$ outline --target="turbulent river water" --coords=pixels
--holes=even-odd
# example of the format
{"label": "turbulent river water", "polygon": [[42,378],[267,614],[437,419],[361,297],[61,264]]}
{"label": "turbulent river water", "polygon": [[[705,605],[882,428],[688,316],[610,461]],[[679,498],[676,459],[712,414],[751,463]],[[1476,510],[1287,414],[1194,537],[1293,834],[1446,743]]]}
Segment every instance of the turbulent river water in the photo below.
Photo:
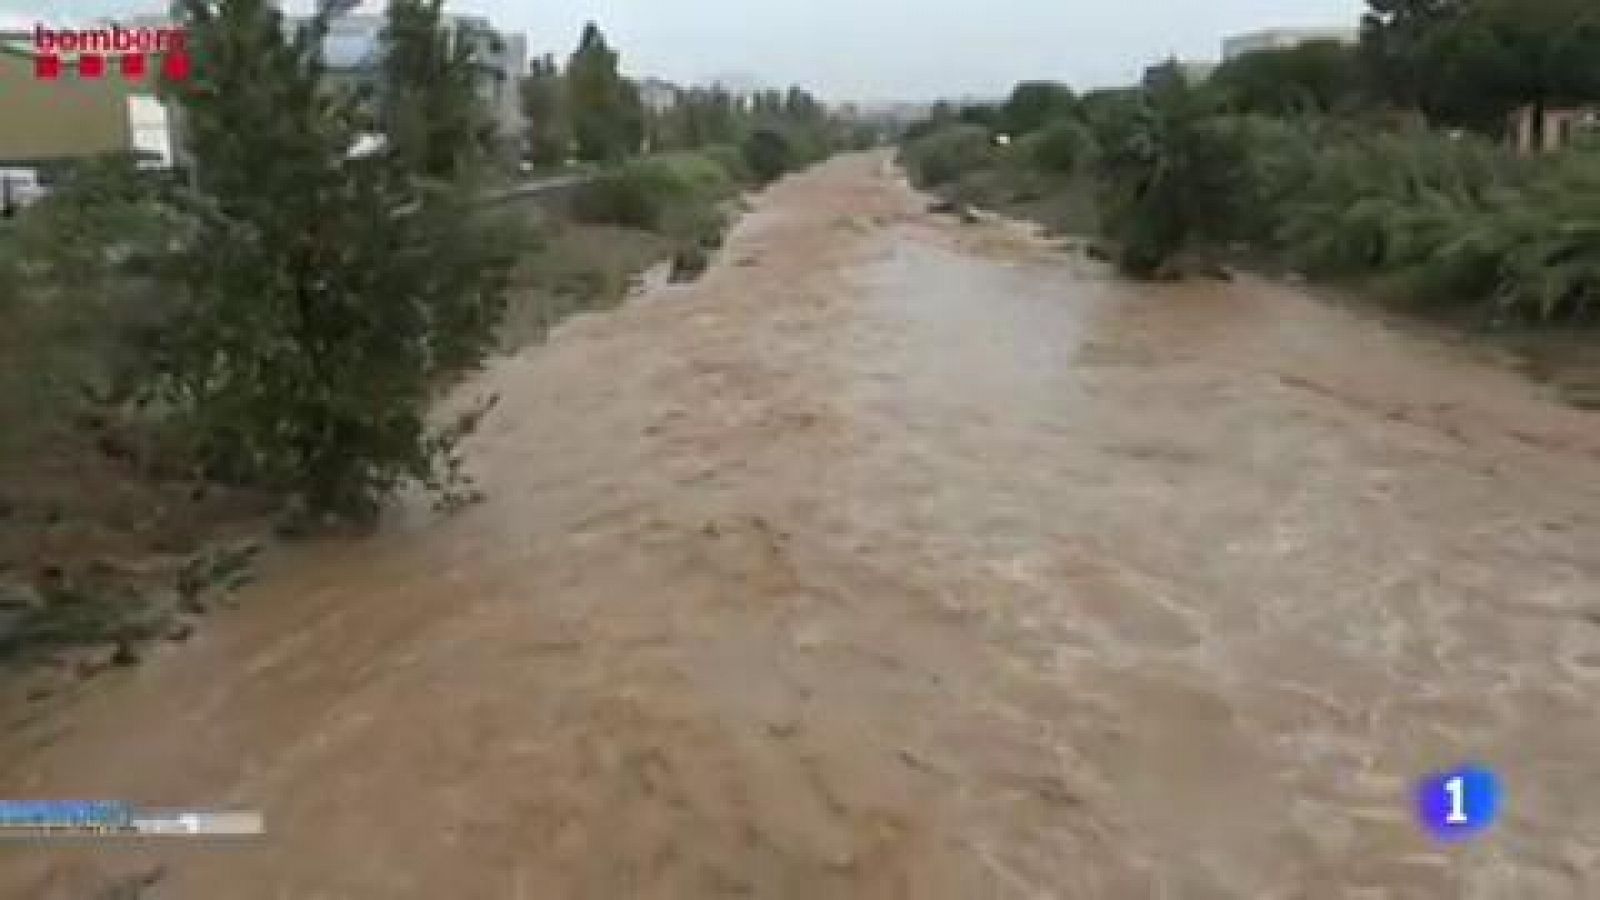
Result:
{"label": "turbulent river water", "polygon": [[[1013,224],[936,218],[879,156],[853,156],[791,178],[761,196],[711,271],[696,284],[659,286],[620,311],[570,321],[546,345],[498,362],[472,390],[502,395],[469,451],[489,500],[444,520],[411,510],[374,536],[280,551],[239,606],[194,638],[0,738],[0,796],[114,796],[147,805],[259,808],[269,833],[242,843],[0,848],[0,894],[19,897],[344,898],[786,897],[1027,898],[1585,898],[1600,894],[1600,417],[1565,409],[1513,374],[1262,280],[1135,286]],[[1412,821],[1410,788],[1421,773],[1470,760],[1496,765],[1507,784],[1507,813],[1494,832],[1466,846],[1437,846]],[[105,892],[144,874],[143,894]]]}

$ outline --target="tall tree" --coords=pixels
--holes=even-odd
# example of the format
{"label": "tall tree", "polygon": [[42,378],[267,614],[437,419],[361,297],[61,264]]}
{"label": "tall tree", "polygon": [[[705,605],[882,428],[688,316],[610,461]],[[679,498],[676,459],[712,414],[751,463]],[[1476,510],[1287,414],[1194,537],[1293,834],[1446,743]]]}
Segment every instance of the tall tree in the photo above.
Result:
{"label": "tall tree", "polygon": [[1236,196],[1237,150],[1217,129],[1212,98],[1180,76],[1159,78],[1138,97],[1104,106],[1095,118],[1102,192],[1100,199],[1103,228],[1118,244],[1118,264],[1125,273],[1138,277],[1159,277],[1209,220],[1228,220]]}
{"label": "tall tree", "polygon": [[1530,105],[1538,113],[1552,106],[1600,103],[1600,5],[1588,0],[1475,0],[1454,20],[1439,28],[1428,43],[1424,59],[1432,74],[1430,112],[1444,120],[1489,130],[1499,130],[1511,109]]}
{"label": "tall tree", "polygon": [[571,135],[563,97],[564,81],[553,57],[547,55],[532,61],[528,75],[522,80],[521,89],[522,108],[529,132],[528,143],[530,160],[535,164],[545,166],[558,165],[567,159],[570,151]]}
{"label": "tall tree", "polygon": [[434,483],[449,455],[452,435],[429,431],[427,404],[440,377],[475,362],[488,346],[503,303],[508,256],[499,251],[495,235],[453,191],[430,189],[415,176],[410,153],[353,154],[363,123],[354,97],[324,89],[320,51],[327,24],[321,16],[289,38],[279,12],[265,0],[181,0],[180,16],[195,54],[208,61],[177,96],[182,105],[195,181],[175,210],[184,227],[170,270],[179,313],[163,343],[161,392],[169,407],[187,415],[201,460],[212,475],[300,493],[315,508],[369,517],[386,492],[409,478]]}
{"label": "tall tree", "polygon": [[578,157],[587,161],[615,161],[637,151],[643,135],[643,112],[637,88],[620,75],[618,54],[610,48],[598,27],[592,22],[585,26],[577,48],[572,55],[566,69],[566,96]]}
{"label": "tall tree", "polygon": [[479,72],[470,35],[462,31],[462,25],[448,31],[441,25],[442,0],[390,0],[383,40],[382,124],[392,152],[403,156],[412,168],[433,178],[454,178],[485,158],[493,143],[493,127],[475,87]]}
{"label": "tall tree", "polygon": [[1236,111],[1282,116],[1304,113],[1326,114],[1353,108],[1360,102],[1362,72],[1358,55],[1354,49],[1333,41],[1313,41],[1291,48],[1264,50],[1246,54],[1226,62],[1211,76],[1210,83],[1224,94],[1229,107]]}
{"label": "tall tree", "polygon": [[1600,102],[1600,7],[1591,0],[1369,0],[1373,10],[1364,21],[1363,52],[1391,101],[1419,109],[1438,122],[1498,131],[1512,109],[1530,104],[1540,110],[1552,104]]}
{"label": "tall tree", "polygon": [[1370,87],[1397,107],[1409,109],[1423,108],[1430,91],[1430,67],[1426,59],[1430,41],[1440,27],[1458,18],[1466,0],[1368,0],[1369,12],[1363,16],[1360,47],[1372,79]]}
{"label": "tall tree", "polygon": [[1068,86],[1054,82],[1030,81],[1017,84],[1001,109],[1000,125],[1012,135],[1020,136],[1038,129],[1051,119],[1071,115],[1077,111],[1077,98]]}

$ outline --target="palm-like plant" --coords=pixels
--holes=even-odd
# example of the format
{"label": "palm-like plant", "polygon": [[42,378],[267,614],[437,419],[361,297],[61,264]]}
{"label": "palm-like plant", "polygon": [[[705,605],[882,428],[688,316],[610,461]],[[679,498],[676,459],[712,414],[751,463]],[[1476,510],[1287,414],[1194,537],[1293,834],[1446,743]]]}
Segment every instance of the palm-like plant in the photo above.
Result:
{"label": "palm-like plant", "polygon": [[1192,237],[1203,232],[1207,222],[1229,221],[1238,172],[1238,160],[1218,121],[1212,117],[1213,100],[1206,92],[1190,87],[1180,76],[1154,84],[1137,100],[1100,116],[1096,122],[1103,221],[1108,234],[1118,245],[1118,265],[1125,274],[1145,278],[1159,275]]}

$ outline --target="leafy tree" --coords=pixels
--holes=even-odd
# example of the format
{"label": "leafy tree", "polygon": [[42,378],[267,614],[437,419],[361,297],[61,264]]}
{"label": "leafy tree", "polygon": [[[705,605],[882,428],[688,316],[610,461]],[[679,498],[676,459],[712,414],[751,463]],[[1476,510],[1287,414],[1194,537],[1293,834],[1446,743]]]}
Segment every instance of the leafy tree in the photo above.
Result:
{"label": "leafy tree", "polygon": [[1214,219],[1227,221],[1238,168],[1237,152],[1217,126],[1210,96],[1178,78],[1162,80],[1137,103],[1104,111],[1099,123],[1102,222],[1118,245],[1118,264],[1124,273],[1138,277],[1159,276],[1175,256]]}
{"label": "leafy tree", "polygon": [[999,113],[999,126],[1011,134],[1018,137],[1036,130],[1052,119],[1076,115],[1078,111],[1078,101],[1071,89],[1059,83],[1043,81],[1030,81],[1017,84]]}
{"label": "leafy tree", "polygon": [[563,100],[564,81],[553,56],[547,56],[532,61],[529,74],[522,79],[521,90],[522,109],[529,128],[528,143],[530,160],[536,165],[551,166],[560,164],[568,158],[571,141],[571,133]]}
{"label": "leafy tree", "polygon": [[1113,122],[1122,120],[1145,103],[1145,94],[1141,88],[1115,88],[1097,90],[1086,93],[1080,101],[1080,115],[1094,130],[1099,131]]}
{"label": "leafy tree", "polygon": [[963,106],[958,115],[959,122],[977,126],[993,131],[998,130],[1002,124],[1002,114],[1000,109],[993,106],[978,104]]}
{"label": "leafy tree", "polygon": [[501,240],[459,192],[427,185],[418,168],[446,158],[415,150],[419,132],[401,132],[397,152],[352,157],[364,122],[352,98],[322,89],[321,45],[327,23],[321,17],[289,38],[278,12],[265,0],[182,0],[181,17],[195,54],[208,61],[179,95],[194,165],[194,187],[176,203],[183,227],[167,271],[180,310],[163,342],[156,393],[187,419],[201,463],[214,476],[299,493],[311,508],[370,518],[387,492],[411,478],[441,488],[456,469],[451,449],[460,429],[431,430],[424,415],[439,380],[482,358],[502,309],[509,256]]}
{"label": "leafy tree", "polygon": [[1600,102],[1600,7],[1589,0],[1369,0],[1372,10],[1363,22],[1363,52],[1374,76],[1395,104],[1417,107],[1436,122],[1500,131],[1510,110],[1529,104],[1540,110],[1555,104]]}
{"label": "leafy tree", "polygon": [[1287,116],[1306,113],[1325,114],[1354,109],[1360,104],[1362,71],[1358,51],[1334,41],[1313,41],[1291,48],[1256,51],[1225,62],[1211,77],[1210,83],[1225,95],[1227,106],[1237,112]]}
{"label": "leafy tree", "polygon": [[486,157],[493,143],[493,126],[475,89],[476,68],[472,50],[464,35],[447,33],[441,26],[442,0],[390,0],[382,39],[383,49],[382,123],[392,153],[400,154],[411,168],[434,178],[450,179],[479,164]]}
{"label": "leafy tree", "polygon": [[1600,6],[1588,0],[1476,0],[1428,36],[1422,58],[1428,75],[1427,109],[1437,119],[1497,132],[1512,109],[1530,105],[1540,112],[1551,106],[1600,102]]}
{"label": "leafy tree", "polygon": [[1371,77],[1370,86],[1396,106],[1402,108],[1423,108],[1430,89],[1429,42],[1438,29],[1457,18],[1467,0],[1368,0],[1369,11],[1362,19],[1361,50]]}
{"label": "leafy tree", "polygon": [[996,158],[996,152],[989,132],[984,127],[966,124],[953,124],[904,143],[901,155],[909,172],[917,184],[924,187],[935,187],[955,182],[965,174],[992,165]]}
{"label": "leafy tree", "polygon": [[1034,166],[1045,171],[1066,174],[1074,172],[1089,157],[1093,144],[1093,139],[1087,127],[1081,122],[1070,119],[1062,119],[1050,123],[1041,129],[1024,137],[1017,146]]}
{"label": "leafy tree", "polygon": [[589,22],[566,68],[567,101],[578,157],[586,161],[617,161],[638,150],[643,137],[643,111],[636,87],[621,76],[618,67],[618,54],[610,48],[598,27]]}
{"label": "leafy tree", "polygon": [[783,116],[797,122],[811,122],[818,121],[826,114],[823,106],[808,92],[797,86],[793,86],[787,91],[782,109]]}
{"label": "leafy tree", "polygon": [[794,165],[794,151],[782,133],[772,128],[761,128],[754,131],[743,143],[741,148],[744,160],[760,184],[770,183],[780,177]]}

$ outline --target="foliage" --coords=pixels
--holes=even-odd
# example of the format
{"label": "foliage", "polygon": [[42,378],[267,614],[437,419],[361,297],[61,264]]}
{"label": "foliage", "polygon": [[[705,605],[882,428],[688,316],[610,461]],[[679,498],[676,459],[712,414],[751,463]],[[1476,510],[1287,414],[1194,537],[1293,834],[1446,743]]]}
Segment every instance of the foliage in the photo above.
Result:
{"label": "foliage", "polygon": [[582,33],[579,44],[568,62],[565,78],[567,106],[579,160],[596,162],[618,161],[639,151],[644,135],[644,113],[636,87],[619,74],[619,55],[610,48],[598,27],[589,22]]}
{"label": "foliage", "polygon": [[1501,195],[1496,203],[1485,205],[1476,228],[1467,231],[1442,250],[1442,255],[1494,255],[1499,261],[1493,299],[1496,314],[1545,321],[1561,318],[1593,322],[1600,314],[1600,150],[1585,147],[1570,151],[1540,168],[1521,190]]}
{"label": "foliage", "polygon": [[1361,53],[1370,74],[1370,84],[1399,108],[1422,107],[1431,87],[1430,64],[1425,60],[1431,35],[1457,18],[1466,0],[1368,0],[1369,11],[1362,19]]}
{"label": "foliage", "polygon": [[1512,110],[1527,105],[1539,107],[1600,102],[1600,8],[1590,0],[1369,0],[1373,9],[1364,22],[1363,51],[1374,78],[1396,104],[1418,107],[1437,123],[1469,126],[1498,134]]}
{"label": "foliage", "polygon": [[699,148],[699,153],[718,164],[736,184],[752,184],[757,182],[757,176],[746,157],[743,146],[728,144],[713,144]]}
{"label": "foliage", "polygon": [[998,157],[987,128],[968,124],[957,124],[928,133],[903,145],[901,156],[915,182],[923,187],[934,187],[955,181],[965,173],[992,165]]}
{"label": "foliage", "polygon": [[1157,275],[1212,218],[1228,219],[1239,165],[1234,146],[1212,118],[1209,98],[1180,78],[1165,80],[1155,89],[1147,92],[1143,102],[1100,119],[1096,143],[1101,148],[1098,165],[1102,188],[1101,215],[1106,232],[1118,243],[1118,266],[1127,274],[1142,278]]}
{"label": "foliage", "polygon": [[469,43],[452,39],[441,27],[442,0],[390,0],[382,36],[384,77],[381,92],[381,127],[388,140],[388,152],[400,156],[405,166],[433,178],[450,179],[479,165],[490,154],[495,138],[493,126],[474,87],[475,65]]}
{"label": "foliage", "polygon": [[180,96],[195,167],[195,189],[177,200],[183,226],[167,275],[181,306],[162,347],[163,376],[154,393],[184,415],[201,461],[213,476],[296,492],[313,508],[367,518],[387,492],[411,478],[442,489],[456,465],[452,450],[460,428],[430,429],[424,415],[436,385],[486,352],[503,305],[509,234],[478,216],[460,190],[418,181],[431,163],[459,154],[413,154],[402,137],[396,152],[355,159],[348,153],[359,133],[360,115],[350,98],[320,90],[322,67],[317,54],[326,25],[320,18],[288,39],[278,12],[262,0],[183,0],[182,15],[193,51],[209,61]]}
{"label": "foliage", "polygon": [[1001,111],[998,107],[980,104],[971,104],[962,107],[957,117],[960,122],[981,127],[992,132],[1001,130],[1002,125],[1002,116]]}
{"label": "foliage", "polygon": [[1207,224],[1207,234],[1220,241],[1240,241],[1276,250],[1284,211],[1300,196],[1318,164],[1324,141],[1334,140],[1337,126],[1316,120],[1283,118],[1254,114],[1220,116],[1211,125],[1220,140],[1227,142],[1236,164],[1233,202],[1218,210]]}
{"label": "foliage", "polygon": [[1211,84],[1224,94],[1227,106],[1235,112],[1288,116],[1302,114],[1325,114],[1350,110],[1361,104],[1361,70],[1358,52],[1335,41],[1313,41],[1291,48],[1264,50],[1246,54],[1223,63],[1211,77]]}
{"label": "foliage", "polygon": [[619,225],[664,233],[685,234],[698,231],[719,205],[733,196],[735,189],[729,173],[713,159],[700,154],[672,154],[632,161],[583,185],[573,197],[573,214],[578,221],[585,223]]}
{"label": "foliage", "polygon": [[1488,143],[1420,133],[1348,140],[1337,147],[1300,202],[1291,205],[1284,227],[1285,241],[1307,262],[1328,271],[1387,273],[1399,277],[1418,297],[1461,305],[1482,305],[1496,317],[1534,320],[1593,319],[1600,301],[1600,190],[1600,154],[1582,148],[1530,165],[1519,164]]}
{"label": "foliage", "polygon": [[142,273],[154,253],[164,252],[171,219],[158,202],[168,187],[158,176],[137,171],[129,159],[93,160],[64,173],[55,190],[15,219],[0,221],[0,334],[0,449],[23,450],[60,423],[80,415],[86,406],[121,405],[149,375],[148,336],[159,328],[171,309],[168,295]]}
{"label": "foliage", "polygon": [[681,93],[673,106],[662,114],[657,130],[660,136],[660,146],[673,149],[690,150],[716,144],[737,144],[742,137],[742,124],[747,115],[737,97],[720,87],[692,89]]}
{"label": "foliage", "polygon": [[744,161],[759,183],[766,184],[779,178],[795,165],[795,152],[788,139],[778,130],[771,128],[761,128],[752,132],[742,143],[741,150]]}
{"label": "foliage", "polygon": [[1278,236],[1299,264],[1316,271],[1338,273],[1393,271],[1422,262],[1442,243],[1456,217],[1484,205],[1501,182],[1509,176],[1509,162],[1500,150],[1479,139],[1457,139],[1431,132],[1365,134],[1353,131],[1324,140],[1318,160],[1286,207]]}
{"label": "foliage", "polygon": [[1047,122],[1076,116],[1079,112],[1078,100],[1070,88],[1057,83],[1044,81],[1028,81],[1017,84],[999,113],[999,127],[1016,138],[1044,127]]}
{"label": "foliage", "polygon": [[1033,166],[1043,171],[1065,174],[1073,172],[1092,155],[1094,141],[1089,129],[1083,123],[1070,119],[1061,119],[1049,123],[1039,130],[1024,137],[1017,145],[1020,155]]}
{"label": "foliage", "polygon": [[130,158],[107,157],[88,161],[66,173],[57,189],[33,206],[16,223],[17,251],[32,262],[35,276],[48,283],[65,288],[104,287],[106,280],[131,258],[147,256],[162,240],[166,223],[159,202],[168,187],[161,175],[139,171]]}
{"label": "foliage", "polygon": [[547,55],[532,61],[529,74],[523,79],[520,88],[521,106],[529,131],[527,140],[529,160],[536,166],[551,167],[564,163],[570,155],[572,140],[570,124],[567,119],[563,98],[564,81],[553,57]]}

